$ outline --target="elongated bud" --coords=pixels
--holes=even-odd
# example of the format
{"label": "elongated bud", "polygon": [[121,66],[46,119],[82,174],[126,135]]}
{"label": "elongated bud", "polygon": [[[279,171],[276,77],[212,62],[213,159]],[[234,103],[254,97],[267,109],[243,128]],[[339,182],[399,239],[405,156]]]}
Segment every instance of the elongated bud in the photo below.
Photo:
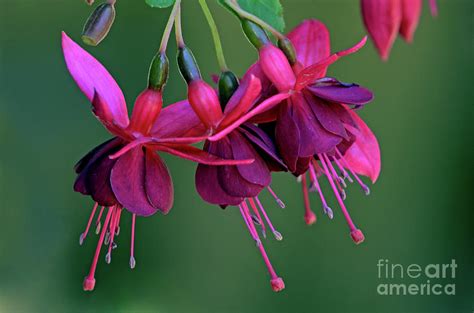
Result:
{"label": "elongated bud", "polygon": [[271,42],[264,29],[263,30],[260,26],[253,22],[246,19],[242,19],[241,24],[242,24],[242,28],[246,36],[251,43],[258,49],[270,43]]}
{"label": "elongated bud", "polygon": [[113,4],[109,3],[103,3],[96,7],[96,8],[89,17],[84,27],[82,34],[82,38],[83,42],[89,45],[96,46],[106,37],[111,28],[115,18],[115,8]]}
{"label": "elongated bud", "polygon": [[160,52],[156,54],[152,61],[149,69],[148,80],[148,88],[156,90],[162,90],[167,81],[169,74],[169,60],[164,52]]}
{"label": "elongated bud", "polygon": [[297,61],[295,48],[289,39],[285,37],[286,38],[280,38],[278,41],[278,46],[283,52],[287,58],[291,65],[294,65]]}
{"label": "elongated bud", "polygon": [[281,92],[286,92],[294,88],[295,83],[296,79],[294,73],[288,60],[284,53],[280,49],[269,43],[261,48],[259,52],[259,61],[263,71],[265,74],[272,82],[277,88]]}
{"label": "elongated bud", "polygon": [[215,90],[209,85],[201,79],[191,81],[188,85],[188,98],[189,102],[193,109],[200,119],[204,125],[210,129],[214,129],[222,119],[223,115],[218,96]]}
{"label": "elongated bud", "polygon": [[177,58],[178,65],[180,70],[181,74],[188,84],[195,80],[201,79],[201,76],[199,68],[192,52],[188,47],[184,46],[179,48]]}
{"label": "elongated bud", "polygon": [[224,110],[225,106],[239,86],[239,82],[238,79],[234,73],[230,71],[224,71],[226,72],[222,72],[219,78],[218,84],[219,92],[219,98],[222,110]]}
{"label": "elongated bud", "polygon": [[141,133],[145,135],[149,133],[162,108],[163,103],[161,90],[145,89],[137,98],[133,110],[130,126],[129,126],[132,131],[136,131]]}

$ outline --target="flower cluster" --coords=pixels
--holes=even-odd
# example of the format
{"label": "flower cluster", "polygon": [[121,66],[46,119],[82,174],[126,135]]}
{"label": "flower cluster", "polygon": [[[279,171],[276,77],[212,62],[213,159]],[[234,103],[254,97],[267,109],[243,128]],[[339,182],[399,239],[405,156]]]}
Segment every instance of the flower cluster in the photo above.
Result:
{"label": "flower cluster", "polygon": [[[280,34],[265,23],[247,12],[240,17],[245,35],[258,50],[260,56],[240,80],[227,68],[213,20],[204,1],[200,1],[215,36],[221,74],[215,77],[216,87],[209,84],[202,78],[196,61],[181,32],[180,0],[174,4],[158,53],[151,62],[147,88],[137,96],[130,119],[122,91],[105,67],[63,32],[62,47],[67,67],[72,77],[92,105],[93,113],[113,137],[96,147],[82,158],[75,166],[77,176],[73,190],[92,197],[94,204],[86,227],[79,237],[81,245],[93,226],[99,238],[90,270],[83,283],[84,290],[94,290],[95,273],[102,247],[106,248],[105,261],[110,264],[124,212],[132,214],[132,228],[130,254],[130,267],[135,268],[134,237],[136,216],[147,217],[159,212],[166,215],[173,206],[173,184],[168,169],[159,154],[167,153],[198,163],[195,178],[196,190],[204,201],[224,208],[234,207],[240,211],[244,224],[255,243],[269,272],[272,290],[279,291],[285,288],[284,282],[272,266],[262,241],[270,231],[278,241],[283,238],[273,224],[259,196],[264,191],[269,192],[281,207],[285,206],[271,187],[272,172],[283,171],[291,173],[301,182],[304,202],[304,219],[308,225],[316,223],[316,215],[310,207],[309,192],[315,191],[324,212],[332,219],[335,214],[329,205],[321,184],[325,178],[349,227],[349,233],[356,245],[364,241],[364,235],[352,220],[345,203],[347,185],[355,181],[368,196],[369,188],[360,177],[367,176],[375,183],[380,171],[380,150],[375,136],[357,112],[373,99],[372,92],[358,84],[342,82],[327,74],[331,64],[365,46],[366,38],[347,50],[331,53],[329,30],[318,20],[305,20],[287,35]],[[188,86],[187,99],[164,107],[162,97],[168,74],[167,44],[173,24],[177,35],[178,51],[177,61],[182,75]],[[98,43],[110,26],[110,11],[103,9],[105,17],[97,16],[87,26],[88,32]],[[235,1],[229,1],[237,13],[243,12]],[[268,37],[266,31],[272,31],[277,39],[276,44]]]}

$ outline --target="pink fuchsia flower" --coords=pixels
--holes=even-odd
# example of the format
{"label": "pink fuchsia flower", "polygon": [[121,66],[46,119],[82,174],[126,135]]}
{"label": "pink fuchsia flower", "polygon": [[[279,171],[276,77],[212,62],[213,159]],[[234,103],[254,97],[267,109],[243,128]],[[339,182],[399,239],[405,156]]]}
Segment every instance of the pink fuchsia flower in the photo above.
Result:
{"label": "pink fuchsia flower", "polygon": [[[296,27],[288,36],[295,48],[297,61],[291,66],[283,53],[274,46],[268,45],[260,50],[260,61],[248,71],[265,82],[265,76],[280,93],[287,93],[291,96],[281,103],[274,112],[276,121],[275,138],[278,149],[290,171],[297,176],[302,175],[302,181],[307,182],[305,173],[309,171],[314,190],[318,190],[317,177],[323,174],[327,176],[333,190],[337,191],[336,197],[350,227],[352,237],[357,244],[363,240],[363,234],[353,223],[344,204],[345,192],[345,181],[337,175],[334,167],[348,168],[352,169],[353,165],[345,161],[344,156],[355,142],[361,143],[365,140],[350,110],[347,105],[358,108],[372,100],[373,96],[370,91],[355,84],[347,84],[326,76],[327,68],[341,57],[355,52],[365,44],[365,38],[353,48],[330,55],[329,33],[324,24],[316,20],[308,20]],[[367,158],[376,169],[377,175],[380,168],[380,159],[377,141],[373,135],[368,137],[377,147],[367,151]],[[316,216],[309,206],[309,196],[306,183],[302,185],[305,204],[305,219],[308,224],[316,222]],[[327,204],[323,194],[319,192],[325,213],[331,217],[333,213]],[[365,174],[360,167],[361,172],[354,171],[355,178],[365,190],[369,190],[356,174]],[[363,155],[354,155],[352,161],[356,160]]]}
{"label": "pink fuchsia flower", "polygon": [[[283,100],[286,95],[277,95],[266,100],[261,103],[257,102],[261,94],[261,82],[252,75],[239,86],[227,103],[220,103],[216,92],[206,84],[202,90],[189,90],[190,103],[181,110],[186,111],[186,116],[194,116],[194,120],[189,119],[188,123],[197,124],[201,121],[208,131],[212,131],[218,134],[226,130],[228,126],[243,118],[250,116],[245,123],[234,129],[215,142],[205,141],[204,150],[218,157],[239,160],[251,159],[255,160],[252,164],[213,166],[201,163],[198,166],[195,178],[197,190],[202,199],[209,203],[218,205],[224,208],[230,205],[238,207],[251,236],[255,241],[271,276],[271,286],[274,291],[281,291],[284,287],[284,282],[276,273],[269,259],[258,234],[257,226],[265,238],[268,227],[277,240],[282,240],[282,236],[274,227],[258,196],[263,189],[267,188],[281,206],[284,206],[283,202],[279,199],[270,187],[271,179],[271,171],[286,170],[286,167],[277,153],[274,144],[266,133],[252,123],[261,117],[257,114],[263,107],[268,107]],[[216,108],[208,116],[204,110],[195,110],[199,103],[204,103],[208,107]],[[220,115],[218,119],[213,118]]]}
{"label": "pink fuchsia flower", "polygon": [[[361,7],[364,23],[382,59],[387,60],[396,37],[400,33],[405,41],[409,43],[413,41],[415,31],[416,31],[421,13],[423,2],[422,0],[361,0]],[[432,15],[437,16],[438,12],[436,0],[429,0]]]}
{"label": "pink fuchsia flower", "polygon": [[286,93],[290,95],[288,99],[282,102],[277,110],[275,134],[276,143],[281,154],[290,171],[297,175],[304,173],[308,169],[311,158],[315,155],[322,153],[329,153],[344,140],[349,140],[349,135],[344,127],[342,117],[339,113],[344,103],[358,107],[370,102],[374,96],[370,91],[356,84],[347,84],[326,76],[327,67],[341,57],[355,52],[365,44],[365,38],[353,48],[330,55],[329,33],[323,23],[316,20],[309,20],[302,23],[288,35],[296,50],[297,62],[292,67],[283,52],[272,44],[268,44],[260,49],[260,59],[258,64],[252,67],[250,71],[258,75],[264,75],[280,93]]}
{"label": "pink fuchsia flower", "polygon": [[[135,215],[147,217],[159,211],[166,215],[173,205],[173,185],[168,169],[156,151],[165,152],[200,163],[218,165],[251,163],[253,160],[223,160],[187,144],[203,141],[204,137],[183,137],[182,134],[193,134],[195,125],[186,123],[186,116],[181,119],[166,113],[166,109],[160,114],[162,106],[162,91],[148,88],[137,97],[131,119],[129,120],[125,101],[122,91],[107,70],[93,57],[62,32],[62,46],[67,68],[79,87],[92,104],[93,113],[114,137],[91,151],[76,164],[75,170],[78,175],[74,185],[74,190],[85,195],[90,195],[95,203],[85,231],[80,236],[81,245],[87,235],[98,207],[101,206],[96,223],[100,237],[89,274],[85,278],[83,286],[85,290],[93,290],[95,285],[95,271],[103,242],[109,246],[105,262],[110,263],[112,250],[116,245],[114,238],[119,233],[121,216],[124,208],[132,214],[132,237],[130,267],[135,268],[134,246]],[[105,221],[100,232],[102,216],[107,206]],[[165,131],[158,123],[170,126]]]}

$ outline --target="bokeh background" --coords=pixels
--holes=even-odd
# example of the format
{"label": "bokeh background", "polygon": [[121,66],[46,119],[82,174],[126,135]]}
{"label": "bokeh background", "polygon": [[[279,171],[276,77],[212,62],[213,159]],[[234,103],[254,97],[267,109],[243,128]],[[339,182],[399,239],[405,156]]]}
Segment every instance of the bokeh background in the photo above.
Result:
{"label": "bokeh background", "polygon": [[[316,195],[311,198],[319,218],[316,225],[305,227],[300,186],[290,174],[275,174],[273,187],[286,202],[287,209],[280,209],[264,196],[275,225],[286,238],[280,243],[267,238],[265,245],[278,272],[285,280],[287,289],[278,295],[271,291],[266,270],[237,210],[230,208],[225,211],[202,202],[194,189],[194,163],[165,156],[175,182],[175,206],[167,217],[158,215],[137,221],[136,268],[131,271],[128,266],[130,215],[124,215],[121,232],[111,265],[105,265],[102,254],[98,265],[96,290],[92,293],[82,291],[82,281],[89,268],[97,240],[92,235],[81,248],[77,243],[92,206],[91,200],[72,191],[73,165],[80,157],[110,136],[90,113],[89,105],[66,71],[60,47],[60,31],[65,30],[74,40],[79,40],[82,26],[91,9],[81,1],[25,0],[0,0],[0,312],[226,312],[471,312],[474,308],[474,274],[472,185],[473,107],[474,3],[470,0],[440,1],[440,17],[433,20],[425,7],[413,46],[397,40],[389,63],[380,62],[371,43],[358,53],[339,62],[330,69],[330,74],[344,81],[355,81],[372,89],[377,99],[361,113],[377,135],[381,145],[383,165],[380,179],[372,188],[372,195],[366,198],[355,184],[350,188],[347,202],[356,222],[366,235],[366,242],[360,246],[353,245],[340,211],[332,222],[322,214]],[[145,86],[148,65],[158,45],[169,11],[148,8],[143,1],[117,1],[117,20],[109,36],[99,47],[87,49],[106,65],[123,89],[129,104]],[[378,258],[404,264],[448,263],[454,258],[458,264],[455,296],[379,296],[376,291]],[[331,30],[333,51],[349,47],[364,35],[358,1],[288,0],[283,2],[288,30],[306,18],[320,18]],[[210,34],[196,1],[184,0],[183,14],[185,38],[195,53],[204,74],[209,75],[217,70]],[[218,5],[210,1],[220,28],[228,62],[239,75],[255,60],[256,54],[241,34],[238,22]],[[185,97],[185,86],[173,63],[165,101],[171,103]],[[171,59],[175,52],[173,43],[168,51]],[[338,207],[331,197],[332,208]]]}

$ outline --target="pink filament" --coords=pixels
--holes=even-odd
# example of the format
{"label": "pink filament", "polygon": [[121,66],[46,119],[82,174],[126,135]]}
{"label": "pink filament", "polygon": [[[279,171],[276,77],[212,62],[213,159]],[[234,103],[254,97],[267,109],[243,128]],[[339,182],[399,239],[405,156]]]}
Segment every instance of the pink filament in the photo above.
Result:
{"label": "pink filament", "polygon": [[[356,230],[356,228],[349,214],[338,190],[331,176],[332,175],[326,175],[331,186],[333,190],[337,200],[340,206],[344,216],[351,230],[352,231]],[[325,163],[329,162],[325,160],[326,155],[322,154],[318,154],[318,156],[320,160],[322,165],[326,172],[329,172],[328,165]]]}
{"label": "pink filament", "polygon": [[267,188],[267,189],[272,196],[279,205],[281,208],[285,208],[285,204],[284,203],[276,194],[269,185]]}
{"label": "pink filament", "polygon": [[359,177],[353,170],[347,162],[343,156],[337,148],[336,147],[336,152],[340,158],[346,168],[348,168],[351,173],[354,177],[363,190],[368,194],[369,189],[362,181]]}
{"label": "pink filament", "polygon": [[335,162],[342,173],[344,177],[348,179],[348,181],[353,182],[349,174],[344,168],[336,157],[332,157],[333,161]]}
{"label": "pink filament", "polygon": [[104,224],[104,226],[100,234],[99,240],[96,249],[92,264],[88,275],[87,278],[92,279],[94,279],[95,272],[96,270],[97,264],[101,249],[107,229],[108,224],[110,220],[113,208],[114,207],[109,207]]}
{"label": "pink filament", "polygon": [[242,206],[243,210],[241,211],[245,220],[246,218],[246,223],[248,226],[251,234],[253,238],[255,235],[258,240],[259,244],[257,245],[260,252],[264,261],[268,271],[272,279],[277,279],[278,277],[275,271],[261,242],[258,237],[258,235],[254,226],[251,222],[250,215],[249,217],[248,211],[248,207],[244,200],[242,204]]}
{"label": "pink filament", "polygon": [[114,243],[115,231],[116,227],[118,223],[119,214],[121,210],[120,208],[116,207],[113,214],[111,223],[110,224],[109,228],[110,240],[108,249],[108,253],[109,263],[110,261],[112,248]]}
{"label": "pink filament", "polygon": [[308,216],[315,215],[313,211],[311,210],[307,182],[306,173],[302,175],[302,184],[301,182],[303,195],[305,210],[305,216]]}
{"label": "pink filament", "polygon": [[88,220],[88,222],[85,230],[81,235],[81,242],[80,242],[82,245],[82,242],[86,237],[88,233],[94,216],[99,203],[95,202],[93,209]]}
{"label": "pink filament", "polygon": [[130,254],[130,258],[133,259],[134,259],[134,248],[135,232],[136,214],[132,214],[132,220],[131,237],[131,241]]}
{"label": "pink filament", "polygon": [[264,223],[259,212],[253,199],[252,198],[248,198],[250,205],[253,211],[256,215],[261,225],[263,233],[265,234],[266,230],[265,224]]}
{"label": "pink filament", "polygon": [[264,208],[258,197],[255,197],[255,199],[257,203],[258,206],[262,212],[266,221],[270,228],[273,233],[277,232],[273,225]]}
{"label": "pink filament", "polygon": [[312,182],[316,188],[320,197],[322,203],[325,211],[328,206],[321,188],[318,181],[317,175],[314,168],[312,164],[310,164],[310,177],[312,181]]}

